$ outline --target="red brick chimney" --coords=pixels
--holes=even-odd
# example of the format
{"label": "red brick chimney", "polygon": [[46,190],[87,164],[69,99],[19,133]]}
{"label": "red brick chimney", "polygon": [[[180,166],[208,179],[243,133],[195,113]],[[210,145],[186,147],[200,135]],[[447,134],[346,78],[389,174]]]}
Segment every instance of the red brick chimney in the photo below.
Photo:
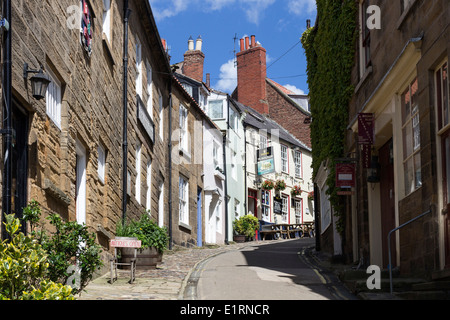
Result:
{"label": "red brick chimney", "polygon": [[196,42],[196,47],[194,50],[194,41],[191,36],[188,42],[188,51],[184,55],[183,74],[194,79],[198,81],[203,82],[203,72],[205,55],[202,51],[202,39],[199,35]]}
{"label": "red brick chimney", "polygon": [[252,34],[250,43],[248,36],[240,41],[240,51],[237,55],[237,67],[238,79],[237,100],[243,104],[250,107],[263,114],[269,114],[269,109],[266,97],[266,79],[267,75],[266,66],[266,50],[258,43],[256,43],[254,34],[253,36]]}

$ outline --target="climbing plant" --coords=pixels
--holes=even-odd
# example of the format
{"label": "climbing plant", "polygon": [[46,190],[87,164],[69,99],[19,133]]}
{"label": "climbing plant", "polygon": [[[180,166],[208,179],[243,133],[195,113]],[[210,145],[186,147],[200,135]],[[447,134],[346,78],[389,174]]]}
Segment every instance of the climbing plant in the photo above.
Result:
{"label": "climbing plant", "polygon": [[355,48],[355,43],[357,32],[357,4],[355,0],[316,0],[317,8],[317,18],[316,25],[306,30],[302,37],[302,44],[306,54],[308,80],[312,117],[311,130],[313,161],[313,175],[316,176],[323,161],[329,160],[329,175],[327,181],[329,198],[335,214],[339,219],[337,226],[340,232],[344,232],[343,209],[337,191],[335,177],[335,159],[344,156],[345,135],[348,118],[348,106],[354,90],[351,84],[351,73],[354,62]]}

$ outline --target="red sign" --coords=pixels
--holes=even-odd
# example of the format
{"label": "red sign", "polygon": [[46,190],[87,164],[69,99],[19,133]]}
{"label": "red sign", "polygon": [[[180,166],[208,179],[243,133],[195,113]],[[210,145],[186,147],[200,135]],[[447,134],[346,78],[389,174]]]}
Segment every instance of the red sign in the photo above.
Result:
{"label": "red sign", "polygon": [[375,140],[375,128],[374,123],[375,119],[373,113],[360,113],[358,116],[358,130],[359,144],[364,145],[373,145]]}
{"label": "red sign", "polygon": [[337,163],[336,166],[336,187],[341,188],[351,188],[356,186],[355,180],[356,182],[355,176],[356,168],[355,164],[349,163]]}
{"label": "red sign", "polygon": [[142,246],[142,242],[139,240],[128,240],[116,239],[112,239],[114,240],[110,240],[110,247],[132,248],[139,248]]}

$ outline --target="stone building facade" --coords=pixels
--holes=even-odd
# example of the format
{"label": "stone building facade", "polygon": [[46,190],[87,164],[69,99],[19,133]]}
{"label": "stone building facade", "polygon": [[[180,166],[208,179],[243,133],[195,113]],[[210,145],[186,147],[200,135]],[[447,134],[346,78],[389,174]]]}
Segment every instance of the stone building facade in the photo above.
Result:
{"label": "stone building facade", "polygon": [[[170,75],[170,67],[148,1],[119,1],[83,0],[79,1],[12,1],[12,59],[13,125],[16,132],[13,160],[13,211],[20,217],[22,208],[33,198],[40,203],[45,216],[52,212],[59,213],[64,219],[84,223],[96,234],[99,242],[108,253],[108,239],[114,237],[116,225],[122,218],[122,165],[124,92],[123,87],[124,3],[128,3],[131,12],[128,31],[127,107],[128,111],[128,158],[127,167],[128,179],[126,218],[135,218],[149,209],[153,218],[158,219],[159,202],[166,203],[168,194],[167,159],[168,118]],[[31,96],[30,81],[23,78],[24,61],[37,70],[41,64],[51,79],[46,98],[38,101]],[[90,28],[80,30],[84,20],[90,23]],[[160,193],[160,185],[166,192]]]}
{"label": "stone building facade", "polygon": [[173,241],[177,244],[190,247],[195,246],[202,246],[205,240],[203,220],[205,215],[203,176],[203,122],[206,116],[203,112],[198,104],[175,77],[173,77],[171,118],[172,130],[171,139],[172,143],[171,158],[172,166],[170,170],[170,174],[172,178],[172,188],[170,191],[172,199],[172,213]]}
{"label": "stone building facade", "polygon": [[[357,194],[347,201],[346,238],[345,252],[350,253],[355,261],[362,258],[371,264],[387,267],[389,262],[387,236],[391,230],[430,210],[429,214],[403,228],[392,237],[392,266],[398,266],[402,273],[419,275],[434,278],[449,277],[448,269],[450,265],[449,206],[450,161],[448,91],[449,30],[450,4],[446,0],[376,1],[382,13],[379,17],[381,24],[381,29],[370,29],[366,27],[365,13],[370,2],[361,0],[359,4],[359,20],[360,30],[352,78],[355,89],[350,107],[347,143],[347,152],[359,159],[357,163]],[[361,132],[358,122],[358,115],[363,113],[374,114],[375,141],[371,147],[378,164],[379,174],[374,183],[368,182],[367,176],[369,172],[361,160],[364,155],[358,142],[358,136]]]}

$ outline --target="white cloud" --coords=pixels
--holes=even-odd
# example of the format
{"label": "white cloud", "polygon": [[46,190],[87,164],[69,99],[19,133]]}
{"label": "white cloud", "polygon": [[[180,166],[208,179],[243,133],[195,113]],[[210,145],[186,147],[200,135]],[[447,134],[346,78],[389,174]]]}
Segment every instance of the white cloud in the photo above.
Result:
{"label": "white cloud", "polygon": [[[173,17],[186,10],[187,10],[192,0],[175,0],[167,1],[153,0],[149,0],[150,4],[151,4],[152,10],[156,20],[159,21],[164,20],[162,19]],[[163,2],[164,6],[165,4],[165,9],[161,8]]]}
{"label": "white cloud", "polygon": [[236,60],[232,59],[227,62],[221,66],[220,71],[219,79],[220,77],[220,79],[214,87],[218,90],[232,94],[231,93],[233,92],[237,85],[237,69],[235,66],[235,61]]}
{"label": "white cloud", "polygon": [[305,92],[301,89],[297,88],[296,86],[288,84],[282,86],[286,87],[285,88],[295,93],[295,94],[304,95],[305,95]]}
{"label": "white cloud", "polygon": [[198,9],[209,11],[213,11],[220,10],[225,7],[233,5],[239,5],[239,7],[245,14],[249,22],[256,24],[258,24],[265,10],[277,0],[164,0],[149,0],[156,20],[160,21],[166,18],[173,17],[187,10]]}
{"label": "white cloud", "polygon": [[316,0],[289,0],[288,5],[289,12],[296,15],[301,15],[305,13],[307,14],[311,14],[316,11]]}
{"label": "white cloud", "polygon": [[263,13],[269,6],[273,4],[276,0],[240,0],[241,6],[246,14],[248,21],[255,24],[259,24],[259,22]]}

